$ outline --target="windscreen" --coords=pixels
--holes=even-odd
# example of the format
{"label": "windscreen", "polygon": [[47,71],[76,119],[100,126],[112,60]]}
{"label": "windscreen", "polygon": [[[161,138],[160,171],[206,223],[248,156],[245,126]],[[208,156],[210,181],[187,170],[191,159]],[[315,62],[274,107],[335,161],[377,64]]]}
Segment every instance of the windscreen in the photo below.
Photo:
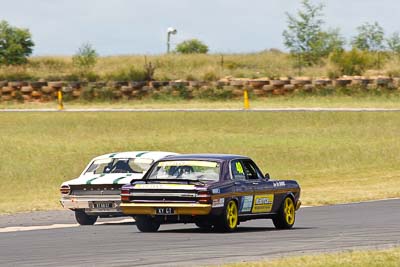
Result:
{"label": "windscreen", "polygon": [[216,162],[208,161],[202,161],[189,160],[185,161],[164,161],[158,162],[156,166],[153,169],[148,179],[184,179],[206,181],[218,181],[220,172],[220,164]]}
{"label": "windscreen", "polygon": [[95,160],[86,171],[85,174],[89,173],[94,174],[122,173],[142,173],[148,170],[153,162],[153,159],[139,158],[109,158],[103,159]]}

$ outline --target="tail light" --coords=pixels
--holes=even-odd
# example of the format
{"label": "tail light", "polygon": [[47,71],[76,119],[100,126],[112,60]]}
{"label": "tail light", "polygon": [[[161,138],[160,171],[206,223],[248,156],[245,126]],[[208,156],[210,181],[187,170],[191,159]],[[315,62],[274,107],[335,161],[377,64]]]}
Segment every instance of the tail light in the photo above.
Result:
{"label": "tail light", "polygon": [[130,193],[129,189],[121,189],[121,202],[129,202],[130,200],[130,198],[129,193]]}
{"label": "tail light", "polygon": [[69,185],[64,185],[60,187],[60,193],[64,195],[66,195],[70,194],[71,190]]}
{"label": "tail light", "polygon": [[211,204],[212,202],[211,197],[211,193],[208,191],[199,191],[197,197],[198,195],[198,202],[202,204]]}

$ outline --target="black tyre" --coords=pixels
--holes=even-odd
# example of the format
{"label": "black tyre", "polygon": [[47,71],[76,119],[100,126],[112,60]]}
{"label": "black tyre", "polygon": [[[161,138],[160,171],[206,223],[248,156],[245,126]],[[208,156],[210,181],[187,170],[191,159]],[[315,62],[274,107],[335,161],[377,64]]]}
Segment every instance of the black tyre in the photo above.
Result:
{"label": "black tyre", "polygon": [[236,230],[238,225],[238,208],[237,204],[234,200],[230,200],[226,205],[223,213],[220,217],[216,222],[215,226],[217,231],[226,232],[232,232]]}
{"label": "black tyre", "polygon": [[91,215],[87,215],[83,210],[75,210],[75,217],[77,222],[81,225],[93,225],[97,220],[98,216]]}
{"label": "black tyre", "polygon": [[292,198],[288,196],[284,199],[283,203],[282,203],[277,215],[273,218],[273,222],[274,226],[278,229],[288,229],[292,228],[295,222],[295,207],[294,202]]}
{"label": "black tyre", "polygon": [[156,222],[153,218],[146,216],[137,216],[136,218],[135,216],[136,224],[136,225],[139,231],[144,232],[157,232],[160,226],[160,223]]}

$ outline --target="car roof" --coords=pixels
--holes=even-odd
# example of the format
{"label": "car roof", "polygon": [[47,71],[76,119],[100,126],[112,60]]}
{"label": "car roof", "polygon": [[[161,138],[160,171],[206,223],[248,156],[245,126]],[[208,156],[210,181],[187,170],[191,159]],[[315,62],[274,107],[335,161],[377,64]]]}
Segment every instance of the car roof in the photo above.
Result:
{"label": "car roof", "polygon": [[125,152],[118,152],[110,153],[98,156],[93,159],[94,160],[104,159],[109,158],[145,158],[149,159],[158,160],[165,157],[174,155],[178,154],[173,152],[157,151],[127,151]]}
{"label": "car roof", "polygon": [[249,159],[249,157],[244,156],[240,155],[228,154],[179,154],[177,155],[168,157],[162,160],[209,160],[213,161],[217,160],[218,161],[222,161],[236,159]]}

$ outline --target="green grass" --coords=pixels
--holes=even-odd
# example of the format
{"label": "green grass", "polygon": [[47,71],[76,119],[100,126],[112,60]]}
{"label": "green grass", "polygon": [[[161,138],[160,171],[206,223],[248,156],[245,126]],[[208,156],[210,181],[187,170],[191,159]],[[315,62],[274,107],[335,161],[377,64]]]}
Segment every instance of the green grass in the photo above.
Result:
{"label": "green grass", "polygon": [[[400,95],[396,93],[391,94],[356,96],[335,95],[329,96],[281,96],[262,98],[250,98],[250,108],[268,108],[299,107],[323,107],[378,108],[400,108]],[[75,101],[65,102],[65,108],[156,108],[175,108],[179,109],[184,108],[243,108],[243,99],[219,100],[203,100],[199,99],[187,100],[172,98],[170,99],[155,100],[150,99],[108,102],[95,101],[91,102],[83,101]],[[57,108],[57,101],[42,103],[29,102],[25,103],[9,102],[0,102],[0,109],[8,108],[13,109]]]}
{"label": "green grass", "polygon": [[400,197],[400,171],[398,167],[400,160],[400,113],[394,113],[12,113],[0,113],[0,178],[0,214],[21,211],[55,209],[60,208],[58,188],[61,182],[78,176],[90,159],[97,155],[114,151],[139,150],[162,150],[186,153],[234,153],[248,155],[258,163],[264,172],[268,172],[275,178],[299,180],[303,190],[302,199],[305,205],[328,204],[393,197]]}
{"label": "green grass", "polygon": [[373,267],[379,267],[383,266],[388,267],[400,267],[400,248],[392,248],[394,249],[379,250],[353,251],[337,253],[330,253],[326,254],[291,257],[284,258],[275,260],[254,262],[249,262],[232,264],[222,265],[225,267],[277,267],[281,266],[294,267],[366,267],[364,266]]}

